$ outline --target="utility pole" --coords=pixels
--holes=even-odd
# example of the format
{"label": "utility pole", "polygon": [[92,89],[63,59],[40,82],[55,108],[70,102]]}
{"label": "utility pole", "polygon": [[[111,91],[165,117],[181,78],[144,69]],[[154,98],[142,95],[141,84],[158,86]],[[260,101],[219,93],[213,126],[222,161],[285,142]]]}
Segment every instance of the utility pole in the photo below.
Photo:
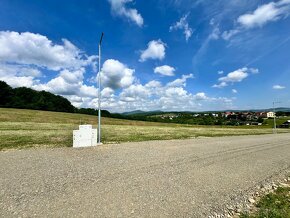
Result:
{"label": "utility pole", "polygon": [[99,66],[98,83],[98,138],[97,136],[98,140],[98,144],[101,144],[101,45],[104,33],[102,32],[98,47],[99,51]]}

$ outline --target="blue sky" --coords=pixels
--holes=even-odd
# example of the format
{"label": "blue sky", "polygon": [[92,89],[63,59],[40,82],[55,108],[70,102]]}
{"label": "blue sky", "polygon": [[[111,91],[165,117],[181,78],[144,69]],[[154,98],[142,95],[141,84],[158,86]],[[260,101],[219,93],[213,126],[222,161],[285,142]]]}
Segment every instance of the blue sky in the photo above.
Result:
{"label": "blue sky", "polygon": [[101,32],[105,33],[102,48],[102,107],[114,112],[120,112],[134,110],[185,110],[193,111],[208,110],[269,108],[274,100],[282,103],[278,106],[290,106],[290,63],[289,59],[290,43],[290,0],[267,1],[255,0],[219,0],[215,1],[203,0],[86,0],[41,1],[30,0],[0,0],[0,79],[14,87],[25,86],[38,90],[45,90],[67,97],[76,107],[97,107],[97,91],[96,81],[98,57],[98,50],[97,46]]}

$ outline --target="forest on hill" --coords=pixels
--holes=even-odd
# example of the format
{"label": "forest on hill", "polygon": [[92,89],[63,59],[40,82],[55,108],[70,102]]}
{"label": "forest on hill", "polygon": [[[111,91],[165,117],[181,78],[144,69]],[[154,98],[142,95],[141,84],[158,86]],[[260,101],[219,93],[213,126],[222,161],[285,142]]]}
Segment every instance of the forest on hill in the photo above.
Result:
{"label": "forest on hill", "polygon": [[[63,97],[58,95],[53,94],[49,92],[43,91],[37,91],[30,88],[23,87],[15,88],[10,87],[6,82],[0,80],[0,107],[10,108],[29,109],[40,110],[61,112],[78,113],[84,114],[97,115],[98,110],[89,108],[77,108],[72,105],[70,101]],[[102,110],[102,116],[109,117],[111,116],[109,111]]]}

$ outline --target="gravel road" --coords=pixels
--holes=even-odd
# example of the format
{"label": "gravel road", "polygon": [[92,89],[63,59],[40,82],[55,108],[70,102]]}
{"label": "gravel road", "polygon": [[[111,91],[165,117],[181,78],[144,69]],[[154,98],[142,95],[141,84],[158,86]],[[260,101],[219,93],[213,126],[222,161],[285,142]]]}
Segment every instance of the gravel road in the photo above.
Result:
{"label": "gravel road", "polygon": [[0,217],[144,217],[205,217],[214,211],[218,211],[226,205],[230,204],[266,179],[276,176],[280,173],[290,172],[290,134],[247,136],[212,138],[202,138],[186,140],[156,141],[133,143],[125,143],[117,145],[103,145],[96,148],[78,149],[69,148],[16,150],[0,152]]}

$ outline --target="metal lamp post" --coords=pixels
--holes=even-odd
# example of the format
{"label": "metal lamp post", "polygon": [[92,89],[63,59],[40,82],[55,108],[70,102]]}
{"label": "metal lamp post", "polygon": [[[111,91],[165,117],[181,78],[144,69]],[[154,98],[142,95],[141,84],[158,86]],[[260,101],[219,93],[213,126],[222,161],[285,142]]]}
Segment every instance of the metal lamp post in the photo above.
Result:
{"label": "metal lamp post", "polygon": [[98,47],[99,49],[99,68],[98,85],[98,144],[101,144],[101,45],[104,33],[102,33],[101,36]]}
{"label": "metal lamp post", "polygon": [[276,134],[277,133],[276,124],[276,110],[275,103],[278,104],[276,103],[280,103],[282,102],[273,102],[273,106],[274,118],[274,122],[273,133]]}

